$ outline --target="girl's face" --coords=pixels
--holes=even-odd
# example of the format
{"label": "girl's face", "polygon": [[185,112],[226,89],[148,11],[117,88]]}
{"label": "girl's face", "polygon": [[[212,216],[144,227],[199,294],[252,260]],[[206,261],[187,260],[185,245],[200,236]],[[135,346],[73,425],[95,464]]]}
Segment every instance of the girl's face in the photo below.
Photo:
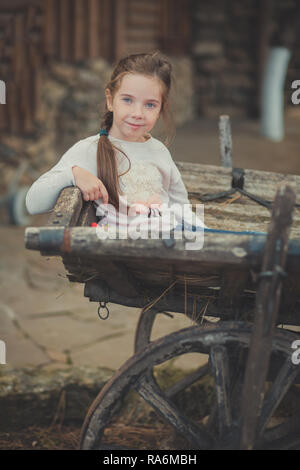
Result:
{"label": "girl's face", "polygon": [[135,74],[129,73],[123,77],[119,88],[113,97],[108,89],[105,90],[108,110],[113,111],[113,123],[109,132],[111,136],[120,139],[135,142],[141,142],[145,141],[144,135],[152,129],[160,115],[162,100],[162,93],[160,81],[158,78],[146,76],[141,74]]}

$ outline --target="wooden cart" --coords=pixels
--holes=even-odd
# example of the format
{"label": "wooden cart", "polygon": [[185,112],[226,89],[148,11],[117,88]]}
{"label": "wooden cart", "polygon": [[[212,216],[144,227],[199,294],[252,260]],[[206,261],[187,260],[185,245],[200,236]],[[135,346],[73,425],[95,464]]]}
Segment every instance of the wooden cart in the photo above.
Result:
{"label": "wooden cart", "polygon": [[[210,228],[204,232],[204,247],[199,250],[185,250],[185,239],[115,239],[99,240],[96,229],[89,224],[97,220],[92,203],[83,202],[80,190],[70,186],[62,191],[45,227],[30,227],[26,229],[25,238],[26,248],[40,251],[42,255],[61,255],[70,281],[85,283],[84,295],[99,305],[98,313],[102,317],[108,316],[110,302],[142,309],[136,330],[135,353],[115,374],[99,393],[89,410],[83,425],[80,448],[84,449],[106,448],[102,441],[104,431],[119,409],[119,404],[129,390],[133,389],[185,438],[191,449],[207,449],[300,448],[300,409],[275,426],[270,424],[278,406],[292,387],[296,389],[300,378],[300,338],[296,327],[300,325],[300,190],[300,176],[195,164],[177,163],[193,203],[205,202],[205,224]],[[183,415],[176,407],[172,397],[205,375],[210,373],[214,379],[215,395],[214,405],[205,421],[195,422]],[[189,353],[208,354],[208,363],[163,392],[153,375],[153,368],[171,359]],[[151,331],[155,318],[159,313],[181,312],[193,319],[194,325],[151,342]]]}

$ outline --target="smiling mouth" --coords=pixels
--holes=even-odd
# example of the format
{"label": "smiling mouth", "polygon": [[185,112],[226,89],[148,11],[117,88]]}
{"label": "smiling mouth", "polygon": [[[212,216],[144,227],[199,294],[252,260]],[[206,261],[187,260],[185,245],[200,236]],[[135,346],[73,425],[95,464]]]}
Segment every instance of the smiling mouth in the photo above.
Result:
{"label": "smiling mouth", "polygon": [[131,127],[137,129],[141,127],[143,126],[140,124],[136,124],[126,123]]}

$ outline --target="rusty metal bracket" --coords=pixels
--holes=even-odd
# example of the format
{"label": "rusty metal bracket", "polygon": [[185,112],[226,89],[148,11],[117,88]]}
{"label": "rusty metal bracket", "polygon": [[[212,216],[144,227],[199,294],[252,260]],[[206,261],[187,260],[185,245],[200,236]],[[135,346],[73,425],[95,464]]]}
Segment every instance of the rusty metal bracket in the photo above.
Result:
{"label": "rusty metal bracket", "polygon": [[[244,187],[244,178],[245,170],[238,168],[232,168],[232,176],[231,189],[217,193],[198,195],[199,199],[204,202],[212,201],[226,197],[231,196],[237,192],[249,198],[259,204],[271,210],[273,206],[273,202],[264,199],[245,190]],[[296,207],[300,207],[300,204],[296,203],[293,205]]]}
{"label": "rusty metal bracket", "polygon": [[44,253],[50,255],[60,254],[61,248],[64,244],[65,228],[67,227],[55,227],[52,231],[50,227],[40,228],[39,235],[39,244],[42,255]]}

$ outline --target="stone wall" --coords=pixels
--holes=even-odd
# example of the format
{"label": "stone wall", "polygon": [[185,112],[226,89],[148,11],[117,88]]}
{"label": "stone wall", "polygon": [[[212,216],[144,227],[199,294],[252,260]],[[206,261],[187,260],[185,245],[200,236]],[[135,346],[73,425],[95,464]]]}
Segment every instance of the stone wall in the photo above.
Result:
{"label": "stone wall", "polygon": [[[229,1],[217,0],[205,0],[200,2],[193,0],[193,41],[192,54],[196,72],[195,81],[196,105],[198,116],[216,117],[224,113],[233,116],[240,116],[257,117],[258,95],[258,20],[259,2],[251,0],[233,0]],[[295,8],[296,0],[274,0],[270,28],[271,37],[276,32],[276,28],[283,14],[289,15],[292,19]],[[289,67],[288,74],[285,86],[285,95],[286,103],[290,105],[290,85],[293,80],[299,78],[300,56],[299,50],[300,37],[299,33]]]}
{"label": "stone wall", "polygon": [[251,112],[253,97],[255,93],[255,46],[253,39],[253,31],[255,27],[255,13],[254,2],[249,0],[241,2],[237,1],[227,2],[220,0],[207,0],[203,2],[194,1],[194,12],[193,35],[194,39],[193,50],[193,55],[196,71],[195,86],[196,92],[197,110],[200,115],[214,117],[224,113],[231,115],[243,115]]}

